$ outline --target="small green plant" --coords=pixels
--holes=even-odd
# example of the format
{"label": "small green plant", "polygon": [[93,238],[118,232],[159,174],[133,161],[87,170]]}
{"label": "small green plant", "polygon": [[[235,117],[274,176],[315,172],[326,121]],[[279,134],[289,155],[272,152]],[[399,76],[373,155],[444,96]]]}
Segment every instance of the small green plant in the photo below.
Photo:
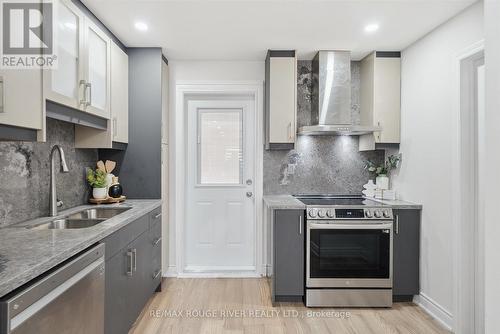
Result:
{"label": "small green plant", "polygon": [[88,169],[87,172],[87,180],[90,186],[94,188],[105,188],[107,183],[106,182],[106,173],[98,169],[96,170]]}
{"label": "small green plant", "polygon": [[367,161],[365,168],[366,169],[371,172],[376,174],[377,176],[382,175],[389,175],[391,171],[392,170],[397,168],[401,159],[400,155],[390,155],[387,159],[382,165],[378,165],[371,161]]}

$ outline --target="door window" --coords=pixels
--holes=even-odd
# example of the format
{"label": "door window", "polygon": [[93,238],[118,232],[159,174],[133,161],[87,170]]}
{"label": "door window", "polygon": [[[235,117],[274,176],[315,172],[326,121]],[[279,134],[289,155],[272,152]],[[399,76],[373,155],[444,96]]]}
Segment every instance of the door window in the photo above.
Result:
{"label": "door window", "polygon": [[243,122],[241,109],[213,110],[199,109],[198,122],[198,185],[242,185],[243,154],[242,150],[243,144]]}

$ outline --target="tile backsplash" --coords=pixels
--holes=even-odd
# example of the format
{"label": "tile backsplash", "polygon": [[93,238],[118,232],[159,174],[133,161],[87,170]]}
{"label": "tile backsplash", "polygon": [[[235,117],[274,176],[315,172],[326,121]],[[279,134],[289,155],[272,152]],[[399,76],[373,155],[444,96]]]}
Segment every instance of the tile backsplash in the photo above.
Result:
{"label": "tile backsplash", "polygon": [[97,158],[97,150],[89,149],[76,149],[74,142],[74,125],[69,123],[51,119],[47,119],[47,139],[46,143],[28,142],[0,142],[0,227],[42,216],[48,216],[49,210],[50,164],[49,157],[51,148],[56,144],[60,145],[64,150],[70,173],[60,173],[60,169],[58,153],[56,153],[57,187],[58,197],[65,203],[61,209],[73,207],[86,203],[89,195],[85,177],[85,167],[95,166]]}
{"label": "tile backsplash", "polygon": [[[294,150],[286,151],[264,151],[264,194],[311,194],[318,193],[341,194],[360,194],[362,187],[372,175],[364,169],[367,160],[382,162],[384,158],[384,151],[358,152],[359,141],[357,136],[298,136]],[[312,80],[311,61],[298,61],[297,127],[311,124],[311,106]],[[359,124],[360,120],[360,69],[359,62],[351,62],[351,95],[352,123]]]}

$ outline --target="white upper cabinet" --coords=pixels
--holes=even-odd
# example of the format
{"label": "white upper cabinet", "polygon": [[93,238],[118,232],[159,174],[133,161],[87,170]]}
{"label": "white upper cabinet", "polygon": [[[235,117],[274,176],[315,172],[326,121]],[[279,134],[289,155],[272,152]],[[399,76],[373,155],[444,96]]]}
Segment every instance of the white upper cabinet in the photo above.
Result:
{"label": "white upper cabinet", "polygon": [[2,70],[0,72],[0,124],[38,130],[42,129],[43,116],[42,91],[42,74],[41,70],[15,69]]}
{"label": "white upper cabinet", "polygon": [[84,18],[76,6],[69,1],[65,0],[60,0],[56,2],[58,11],[57,20],[54,25],[56,32],[57,39],[55,44],[57,48],[56,53],[58,57],[58,64],[57,68],[44,71],[44,92],[45,98],[58,103],[77,109],[83,109],[85,103],[83,95],[84,89],[83,76],[83,63],[82,59],[83,39],[83,25]]}
{"label": "white upper cabinet", "polygon": [[111,47],[111,108],[113,141],[128,143],[128,119],[129,115],[128,94],[129,75],[128,62],[128,56],[119,46],[112,42]]}
{"label": "white upper cabinet", "polygon": [[361,65],[361,122],[365,125],[372,125],[382,127],[382,131],[374,133],[373,143],[392,144],[400,143],[401,84],[401,61],[399,52],[374,52],[362,60]]}
{"label": "white upper cabinet", "polygon": [[[110,103],[111,117],[108,121],[107,130],[101,130],[85,126],[75,125],[75,147],[80,148],[114,148],[116,143],[128,143],[128,119],[129,115],[128,92],[128,79],[129,75],[128,62],[128,56],[120,47],[111,41],[110,54],[110,63],[109,61],[111,83],[110,86]],[[98,106],[98,101],[102,102],[99,97],[95,102]],[[100,44],[97,40],[95,44]],[[98,80],[93,82],[100,82]]]}
{"label": "white upper cabinet", "polygon": [[296,100],[297,88],[297,64],[295,55],[295,51],[269,50],[266,61],[266,149],[288,149],[293,148],[295,142],[296,132],[296,114],[297,104]]}
{"label": "white upper cabinet", "polygon": [[56,2],[58,14],[55,24],[58,65],[56,69],[44,71],[44,94],[45,98],[63,105],[84,111],[106,119],[110,119],[110,38],[88,18],[69,0],[60,0]]}
{"label": "white upper cabinet", "polygon": [[85,45],[86,59],[85,66],[86,102],[85,111],[106,118],[110,118],[110,59],[111,41],[109,37],[103,32],[90,20],[86,18],[85,23]]}

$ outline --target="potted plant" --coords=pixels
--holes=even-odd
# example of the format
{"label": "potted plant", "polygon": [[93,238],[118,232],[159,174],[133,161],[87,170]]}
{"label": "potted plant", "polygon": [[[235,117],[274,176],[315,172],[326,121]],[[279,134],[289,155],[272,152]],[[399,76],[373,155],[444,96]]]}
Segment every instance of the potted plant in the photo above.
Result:
{"label": "potted plant", "polygon": [[377,175],[376,180],[376,184],[378,189],[387,190],[389,189],[389,177],[391,170],[396,169],[398,166],[401,159],[399,155],[390,155],[384,162],[383,164],[379,165],[369,160],[364,168]]}
{"label": "potted plant", "polygon": [[106,185],[107,187],[106,173],[98,169],[97,170],[87,169],[87,180],[89,184],[93,189],[92,194],[93,198],[98,199],[107,199],[107,190]]}

